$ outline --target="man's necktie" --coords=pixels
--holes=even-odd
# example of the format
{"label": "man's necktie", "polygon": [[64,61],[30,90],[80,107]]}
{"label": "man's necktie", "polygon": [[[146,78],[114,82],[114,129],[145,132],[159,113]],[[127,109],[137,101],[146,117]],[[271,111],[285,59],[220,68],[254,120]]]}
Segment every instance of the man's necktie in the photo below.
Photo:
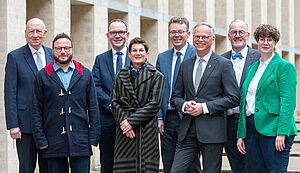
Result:
{"label": "man's necktie", "polygon": [[122,57],[123,53],[121,52],[116,52],[117,56],[116,69],[116,74],[119,72],[122,67]]}
{"label": "man's necktie", "polygon": [[36,56],[36,65],[38,70],[41,70],[43,67],[43,63],[40,55],[38,51],[35,52]]}
{"label": "man's necktie", "polygon": [[232,53],[232,59],[234,60],[238,58],[241,59],[243,59],[243,57],[241,53]]}
{"label": "man's necktie", "polygon": [[196,72],[195,81],[194,86],[196,94],[198,90],[198,89],[202,76],[202,67],[203,69],[202,64],[204,60],[205,59],[200,59],[198,60],[199,62]]}
{"label": "man's necktie", "polygon": [[173,75],[172,88],[173,89],[177,78],[181,62],[181,54],[182,56],[181,52],[176,52],[177,58],[175,66]]}

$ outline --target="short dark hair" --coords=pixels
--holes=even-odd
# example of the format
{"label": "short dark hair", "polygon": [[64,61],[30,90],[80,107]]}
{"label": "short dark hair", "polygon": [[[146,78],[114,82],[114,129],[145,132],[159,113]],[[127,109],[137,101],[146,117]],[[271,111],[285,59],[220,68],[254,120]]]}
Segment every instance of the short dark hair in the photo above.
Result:
{"label": "short dark hair", "polygon": [[63,32],[64,33],[60,33],[56,35],[52,42],[52,48],[54,48],[54,44],[58,39],[65,38],[69,40],[70,40],[71,44],[71,46],[73,46],[72,43],[72,41],[69,35]]}
{"label": "short dark hair", "polygon": [[109,28],[112,23],[117,22],[121,22],[125,25],[126,29],[126,32],[128,30],[127,27],[127,25],[125,21],[121,19],[112,19],[108,24],[108,30],[109,32]]}
{"label": "short dark hair", "polygon": [[146,42],[146,41],[139,37],[136,37],[132,39],[129,44],[129,52],[133,51],[130,49],[132,49],[132,45],[135,44],[142,44],[144,47],[147,53],[149,50],[149,48],[147,43]]}
{"label": "short dark hair", "polygon": [[188,18],[176,16],[174,17],[172,17],[169,22],[168,24],[169,28],[172,23],[185,24],[186,26],[187,31],[189,31],[189,21],[186,19]]}
{"label": "short dark hair", "polygon": [[275,27],[271,25],[267,24],[261,24],[261,25],[257,27],[254,33],[254,37],[257,42],[258,42],[259,38],[261,38],[270,37],[274,39],[276,43],[278,42],[280,38],[280,34],[279,30]]}

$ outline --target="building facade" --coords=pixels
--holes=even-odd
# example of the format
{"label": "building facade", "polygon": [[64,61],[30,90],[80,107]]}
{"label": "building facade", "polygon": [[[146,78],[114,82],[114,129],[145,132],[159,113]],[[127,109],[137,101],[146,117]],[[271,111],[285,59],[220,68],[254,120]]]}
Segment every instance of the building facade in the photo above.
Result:
{"label": "building facade", "polygon": [[[248,23],[251,36],[249,43],[250,46],[256,47],[256,43],[252,36],[255,29],[258,25],[265,23],[274,25],[281,31],[281,38],[276,50],[283,57],[295,65],[298,74],[300,70],[300,41],[300,31],[300,21],[296,20],[297,16],[300,16],[300,1],[294,0],[0,0],[0,87],[3,92],[4,80],[4,72],[7,53],[27,43],[24,36],[25,24],[28,19],[35,17],[41,18],[45,22],[48,32],[44,44],[51,47],[51,41],[57,33],[64,32],[70,34],[73,40],[73,49],[74,57],[91,69],[93,65],[96,55],[110,49],[106,35],[108,23],[111,19],[118,18],[124,19],[127,23],[131,38],[138,36],[142,37],[149,43],[150,49],[150,63],[155,64],[157,53],[167,49],[170,45],[168,39],[168,22],[171,17],[176,16],[184,16],[190,20],[191,28],[198,22],[205,21],[213,25],[216,29],[216,41],[214,45],[214,49],[216,53],[220,54],[232,48],[226,36],[229,23],[235,19],[240,19],[244,20]],[[15,143],[10,137],[5,124],[4,101],[4,95],[1,91],[0,98],[0,173],[14,173],[18,172],[18,168]],[[95,148],[95,152],[92,163],[92,167],[95,168],[99,166],[99,150]],[[296,116],[300,116],[300,98],[298,95],[297,100]],[[300,90],[299,84],[296,92]]]}

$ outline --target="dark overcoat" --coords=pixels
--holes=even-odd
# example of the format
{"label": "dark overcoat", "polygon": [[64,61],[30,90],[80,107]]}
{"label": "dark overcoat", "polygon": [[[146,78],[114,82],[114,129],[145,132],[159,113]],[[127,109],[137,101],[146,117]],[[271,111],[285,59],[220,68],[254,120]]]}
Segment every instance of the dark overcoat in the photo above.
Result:
{"label": "dark overcoat", "polygon": [[[112,93],[111,106],[112,112],[116,121],[116,136],[114,158],[114,172],[141,173],[159,172],[159,148],[157,128],[157,120],[156,115],[161,105],[164,86],[164,79],[162,74],[156,70],[156,68],[146,62],[145,67],[140,72],[132,84],[130,77],[130,67],[127,67],[121,70],[117,75]],[[133,128],[136,136],[132,139],[127,137],[122,132],[119,125],[125,118]]]}
{"label": "dark overcoat", "polygon": [[52,62],[38,73],[34,82],[33,101],[33,109],[32,122],[33,134],[37,148],[40,148],[49,145],[46,149],[42,150],[42,156],[46,158],[85,156],[89,156],[92,154],[91,145],[97,145],[100,137],[100,121],[95,88],[91,72],[79,63],[73,60],[75,65],[75,69],[70,82],[68,90],[66,91],[56,72],[53,69],[53,62]]}

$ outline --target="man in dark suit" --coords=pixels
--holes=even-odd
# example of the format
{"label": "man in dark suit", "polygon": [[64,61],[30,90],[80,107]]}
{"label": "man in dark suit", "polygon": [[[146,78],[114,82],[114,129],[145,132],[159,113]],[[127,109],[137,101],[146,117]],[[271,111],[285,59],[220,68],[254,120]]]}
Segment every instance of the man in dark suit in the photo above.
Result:
{"label": "man in dark suit", "polygon": [[113,159],[115,135],[115,121],[113,117],[112,113],[109,107],[110,103],[110,97],[115,77],[121,68],[130,63],[130,60],[128,56],[128,50],[126,46],[126,42],[129,36],[126,23],[120,19],[114,19],[108,23],[108,32],[106,35],[111,44],[112,47],[113,48],[101,54],[96,56],[95,63],[92,70],[95,83],[96,91],[99,105],[101,128],[100,147],[100,151],[101,173],[113,173]]}
{"label": "man in dark suit", "polygon": [[[31,121],[32,107],[31,109],[33,84],[34,78],[37,72],[52,60],[52,50],[49,48],[42,45],[42,43],[45,37],[47,30],[43,21],[37,18],[33,18],[28,21],[26,25],[25,35],[27,44],[7,54],[7,60],[5,70],[4,93],[6,121],[7,128],[10,132],[11,139],[16,139],[16,143],[19,162],[19,173],[33,173],[36,167],[37,153],[37,149],[34,143],[32,134]],[[46,160],[39,158],[39,163],[40,173],[47,172]]]}
{"label": "man in dark suit", "polygon": [[182,112],[179,130],[178,141],[171,173],[186,173],[194,158],[201,152],[203,159],[203,172],[216,173],[221,172],[222,154],[223,143],[227,140],[225,111],[230,108],[237,106],[239,103],[239,97],[238,86],[235,77],[231,61],[214,53],[211,49],[215,39],[214,30],[212,26],[206,23],[200,23],[195,26],[193,30],[193,42],[196,49],[196,56],[186,61],[182,62],[175,86],[171,101],[173,106]]}
{"label": "man in dark suit", "polygon": [[[232,47],[232,50],[225,53],[222,56],[232,61],[235,74],[237,82],[239,87],[239,91],[241,92],[242,85],[245,78],[248,67],[255,61],[260,57],[260,53],[258,51],[251,48],[247,46],[247,42],[250,37],[250,33],[248,31],[248,25],[243,21],[238,19],[231,22],[229,26],[228,37]],[[228,140],[225,144],[225,149],[231,168],[234,173],[240,173],[251,172],[249,166],[247,167],[244,159],[244,155],[239,152],[237,148],[237,131],[238,121],[240,114],[239,107],[235,107],[227,111],[227,134]]]}
{"label": "man in dark suit", "polygon": [[[181,62],[185,60],[195,56],[195,51],[194,47],[187,42],[190,35],[189,28],[189,22],[186,18],[182,17],[172,17],[169,22],[169,37],[172,44],[173,48],[167,50],[159,54],[158,55],[156,66],[159,71],[163,74],[166,82],[165,86],[163,99],[162,106],[159,111],[157,115],[158,119],[158,124],[159,132],[161,136],[161,143],[162,157],[164,173],[170,173],[174,157],[177,139],[178,133],[177,131],[179,126],[180,118],[178,112],[175,108],[171,106],[170,101],[171,96],[178,73]],[[195,158],[195,164],[191,167],[195,170],[188,172],[200,172],[200,162],[199,158]]]}

